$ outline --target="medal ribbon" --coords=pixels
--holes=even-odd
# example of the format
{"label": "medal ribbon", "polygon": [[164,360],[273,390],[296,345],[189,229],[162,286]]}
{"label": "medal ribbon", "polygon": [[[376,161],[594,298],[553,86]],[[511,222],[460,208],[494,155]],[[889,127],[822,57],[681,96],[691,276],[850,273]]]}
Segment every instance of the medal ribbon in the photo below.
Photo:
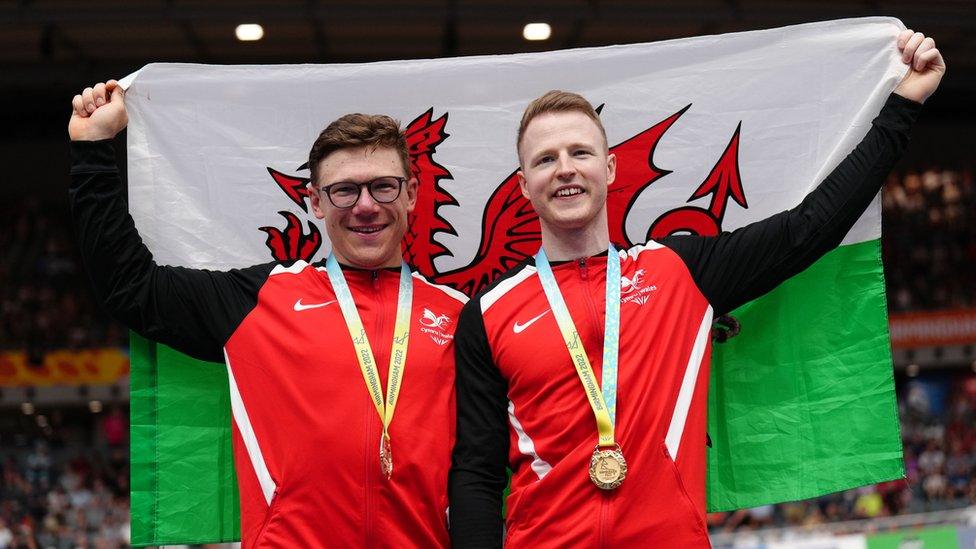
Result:
{"label": "medal ribbon", "polygon": [[535,257],[536,268],[545,293],[562,335],[596,418],[600,446],[615,446],[614,427],[615,422],[620,308],[620,258],[612,243],[608,250],[606,286],[605,326],[603,351],[602,382],[599,386],[578,333],[551,269],[547,256],[541,247]]}
{"label": "medal ribbon", "polygon": [[389,441],[389,426],[392,421],[402,381],[406,358],[412,302],[413,289],[410,270],[405,262],[401,262],[398,301],[387,383],[387,389],[385,402],[373,353],[362,322],[342,271],[335,257],[330,253],[326,263],[327,274],[334,290],[354,346],[364,380],[383,425],[383,439]]}

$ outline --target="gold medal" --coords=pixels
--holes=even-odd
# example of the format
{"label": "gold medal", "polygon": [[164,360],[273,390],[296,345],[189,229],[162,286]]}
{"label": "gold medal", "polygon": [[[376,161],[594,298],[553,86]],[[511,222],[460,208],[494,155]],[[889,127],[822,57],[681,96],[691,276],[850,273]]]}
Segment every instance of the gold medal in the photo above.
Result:
{"label": "gold medal", "polygon": [[605,490],[612,490],[620,486],[626,477],[627,471],[627,464],[618,444],[603,450],[600,446],[596,447],[592,456],[589,469],[589,475],[592,482],[599,488]]}
{"label": "gold medal", "polygon": [[380,453],[379,457],[382,474],[388,479],[391,479],[393,468],[393,463],[391,442],[389,436],[385,434],[381,437]]}

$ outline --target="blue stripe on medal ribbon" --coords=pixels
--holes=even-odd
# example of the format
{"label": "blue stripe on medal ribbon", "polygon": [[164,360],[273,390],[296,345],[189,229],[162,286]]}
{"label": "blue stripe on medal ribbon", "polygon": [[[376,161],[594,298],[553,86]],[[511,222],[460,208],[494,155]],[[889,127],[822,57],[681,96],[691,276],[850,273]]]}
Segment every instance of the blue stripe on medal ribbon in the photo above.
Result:
{"label": "blue stripe on medal ribbon", "polygon": [[[411,271],[405,261],[401,261],[401,266],[398,295],[398,305],[395,329],[398,328],[402,318],[406,318],[409,323],[409,316],[404,317],[404,315],[409,315],[412,305],[412,292],[413,288]],[[394,394],[392,391],[392,383],[388,383],[387,406],[388,408],[392,406],[392,401],[398,398],[399,390]],[[403,337],[406,341],[403,342],[395,341],[394,345],[401,344],[405,344],[409,339],[410,330],[408,325]],[[404,348],[404,356],[402,362],[405,367],[406,352],[406,348]],[[391,355],[391,374],[394,357]]]}
{"label": "blue stripe on medal ribbon", "polygon": [[610,244],[608,251],[606,285],[605,330],[601,387],[611,420],[611,424],[615,424],[619,338],[620,322],[620,301],[621,275],[620,258],[614,246]]}
{"label": "blue stripe on medal ribbon", "polygon": [[[602,394],[610,416],[611,424],[615,425],[616,400],[620,318],[620,284],[621,276],[620,259],[616,249],[611,243],[608,249],[606,284],[605,324],[601,384]],[[555,315],[569,317],[568,310],[560,292],[547,257],[544,251],[541,247],[535,258],[536,266],[540,279]]]}

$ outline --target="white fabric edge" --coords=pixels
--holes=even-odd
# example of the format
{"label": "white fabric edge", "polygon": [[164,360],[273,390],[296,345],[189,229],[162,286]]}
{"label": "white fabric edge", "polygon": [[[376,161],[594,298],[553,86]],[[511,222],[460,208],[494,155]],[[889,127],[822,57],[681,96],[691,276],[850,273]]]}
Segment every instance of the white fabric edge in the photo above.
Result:
{"label": "white fabric edge", "polygon": [[267,505],[270,505],[277,486],[271,476],[265,461],[255,434],[252,427],[245,407],[236,383],[229,357],[225,348],[224,353],[228,374],[232,412],[234,420],[241,435],[255,473],[260,485]]}
{"label": "white fabric edge", "polygon": [[526,265],[522,271],[502,281],[494,288],[483,295],[480,300],[482,315],[499,299],[518,284],[536,273],[536,268]]}
{"label": "white fabric edge", "polygon": [[514,403],[509,399],[508,407],[508,411],[510,422],[517,434],[517,443],[519,451],[523,454],[532,458],[531,467],[540,480],[546,476],[552,468],[550,464],[544,460],[537,454],[534,443],[530,436],[526,433],[522,425],[515,415]]}
{"label": "white fabric edge", "polygon": [[271,271],[269,276],[285,273],[298,274],[310,264],[303,260],[297,260],[292,265],[287,267],[280,264],[275,266]]}
{"label": "white fabric edge", "polygon": [[469,299],[467,295],[448,286],[433,283],[417,271],[412,273],[413,278],[421,281],[431,287],[439,290],[451,297],[457,300],[463,304],[467,303]]}
{"label": "white fabric edge", "polygon": [[143,69],[141,68],[118,80],[119,85],[123,90],[127,90],[139,76]]}
{"label": "white fabric edge", "polygon": [[664,247],[664,245],[653,240],[649,240],[645,243],[636,245],[626,250],[619,250],[618,254],[622,260],[628,256],[635,260],[636,260],[640,253],[646,250],[656,250]]}
{"label": "white fabric edge", "polygon": [[672,459],[676,462],[681,438],[683,433],[695,388],[699,371],[709,339],[713,313],[713,308],[709,305],[706,309],[699,328],[692,351],[687,364],[672,417],[665,439],[666,446]]}

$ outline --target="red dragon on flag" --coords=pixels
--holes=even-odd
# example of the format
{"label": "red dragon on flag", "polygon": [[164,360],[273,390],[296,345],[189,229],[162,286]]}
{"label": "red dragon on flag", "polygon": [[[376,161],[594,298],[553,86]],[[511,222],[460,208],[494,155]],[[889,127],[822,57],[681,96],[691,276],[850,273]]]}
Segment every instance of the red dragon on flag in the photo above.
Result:
{"label": "red dragon on flag", "polygon": [[[540,224],[529,201],[521,195],[515,170],[498,186],[487,201],[482,218],[481,240],[474,260],[465,267],[439,273],[433,259],[451,253],[433,237],[438,233],[457,234],[454,228],[438,213],[441,206],[458,204],[455,198],[442,187],[442,180],[453,179],[449,171],[434,160],[435,149],[450,136],[445,130],[448,119],[447,113],[435,119],[432,107],[408,124],[406,132],[411,171],[418,180],[418,202],[409,219],[409,228],[403,243],[404,259],[422,274],[437,283],[449,285],[471,296],[489,284],[500,275],[537,251],[541,243]],[[680,231],[707,236],[719,234],[730,198],[744,209],[748,207],[739,172],[738,153],[741,126],[740,122],[721,156],[703,182],[690,194],[689,203],[711,196],[708,208],[686,205],[665,212],[651,224],[646,238],[655,240]],[[609,149],[617,158],[617,176],[608,193],[607,205],[611,241],[629,247],[635,244],[627,236],[625,225],[628,214],[642,191],[671,172],[655,166],[654,152],[661,138],[689,108],[690,104],[652,126]],[[299,217],[288,211],[279,211],[285,219],[285,228],[267,226],[259,228],[267,234],[266,244],[276,261],[310,260],[319,249],[323,240],[318,228],[309,220],[304,227]],[[268,172],[281,190],[308,214],[308,177],[291,176],[268,167]]]}

